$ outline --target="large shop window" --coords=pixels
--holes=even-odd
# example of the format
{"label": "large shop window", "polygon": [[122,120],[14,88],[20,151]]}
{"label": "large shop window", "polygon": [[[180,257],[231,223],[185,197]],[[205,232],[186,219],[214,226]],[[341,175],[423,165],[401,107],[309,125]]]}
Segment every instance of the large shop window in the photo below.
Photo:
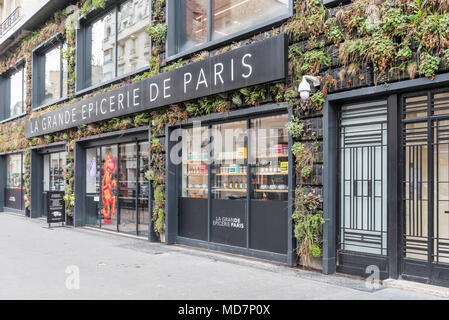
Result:
{"label": "large shop window", "polygon": [[48,105],[57,101],[67,96],[68,90],[68,82],[67,61],[63,56],[63,52],[66,50],[67,46],[63,41],[55,41],[58,43],[36,50],[33,54],[33,108]]}
{"label": "large shop window", "polygon": [[105,229],[143,236],[147,236],[149,229],[149,184],[145,177],[145,173],[149,168],[149,142],[138,142],[117,144],[100,147],[86,148],[86,202],[87,224]]}
{"label": "large shop window", "polygon": [[149,67],[150,47],[150,40],[148,34],[148,28],[150,24],[150,0],[130,0],[128,1],[116,1],[114,6],[105,14],[85,22],[78,34],[78,70],[77,85],[78,91],[84,89],[102,84],[117,78],[134,73]]}
{"label": "large shop window", "polygon": [[181,237],[283,254],[287,254],[288,194],[288,136],[285,126],[288,120],[288,115],[277,115],[182,129],[182,161],[179,179],[179,222],[178,233]]}
{"label": "large shop window", "polygon": [[23,154],[19,153],[20,154],[15,154],[7,155],[6,162],[7,169],[5,194],[5,207],[20,210],[24,210],[24,200],[23,175],[24,171]]}
{"label": "large shop window", "polygon": [[24,65],[18,67],[11,70],[0,76],[0,121],[15,117],[24,114],[25,110],[26,92],[26,69]]}
{"label": "large shop window", "polygon": [[219,42],[228,40],[240,34],[265,27],[290,16],[292,12],[291,0],[181,0],[169,2],[168,56],[174,56],[184,52],[187,53],[196,51]]}
{"label": "large shop window", "polygon": [[66,162],[67,152],[57,152],[44,155],[44,163],[43,174],[44,172],[43,190],[44,192],[53,191],[64,191],[66,172]]}

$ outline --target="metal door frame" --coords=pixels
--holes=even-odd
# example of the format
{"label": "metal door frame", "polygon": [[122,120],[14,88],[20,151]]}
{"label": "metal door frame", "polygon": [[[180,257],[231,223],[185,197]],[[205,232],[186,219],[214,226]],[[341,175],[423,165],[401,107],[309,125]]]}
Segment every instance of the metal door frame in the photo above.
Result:
{"label": "metal door frame", "polygon": [[[435,181],[439,181],[438,172],[435,173],[435,162],[436,158],[434,145],[438,144],[438,137],[435,137],[435,127],[438,132],[438,122],[444,120],[449,120],[449,113],[442,115],[434,115],[433,104],[433,98],[435,94],[449,92],[448,88],[431,90],[431,89],[418,92],[402,94],[399,99],[401,114],[400,121],[401,131],[400,160],[403,164],[400,173],[400,200],[401,204],[400,215],[400,274],[403,279],[445,286],[449,286],[449,263],[435,262],[434,241],[438,238],[438,234],[435,234],[435,215],[439,213],[435,211]],[[405,203],[406,199],[406,170],[407,166],[406,151],[406,136],[405,125],[408,123],[426,123],[427,135],[426,143],[427,151],[427,260],[422,260],[406,258],[407,243],[406,242],[406,207]],[[421,97],[427,96],[426,116],[409,120],[404,119],[406,103],[406,98]]]}
{"label": "metal door frame", "polygon": [[[378,266],[381,279],[385,279],[389,277],[389,261],[390,251],[389,247],[391,227],[389,220],[390,203],[389,186],[390,180],[389,176],[390,168],[390,151],[391,131],[395,130],[391,126],[391,112],[390,108],[391,102],[391,98],[381,97],[374,99],[359,101],[361,105],[368,102],[385,102],[387,110],[385,114],[387,119],[385,121],[381,121],[387,128],[381,129],[383,133],[386,129],[386,137],[382,137],[381,147],[385,149],[385,159],[384,164],[387,175],[382,183],[382,188],[386,188],[386,196],[384,200],[386,205],[386,218],[383,223],[387,234],[384,246],[381,251],[385,250],[385,255],[346,250],[340,249],[341,239],[341,200],[343,191],[340,187],[342,177],[341,166],[341,154],[342,150],[341,141],[341,112],[344,105],[352,104],[356,105],[357,103],[352,102],[345,103],[340,105],[336,113],[336,127],[337,167],[336,178],[337,188],[336,229],[337,271],[362,276],[366,276],[366,267],[371,265]],[[381,122],[372,122],[375,124]]]}

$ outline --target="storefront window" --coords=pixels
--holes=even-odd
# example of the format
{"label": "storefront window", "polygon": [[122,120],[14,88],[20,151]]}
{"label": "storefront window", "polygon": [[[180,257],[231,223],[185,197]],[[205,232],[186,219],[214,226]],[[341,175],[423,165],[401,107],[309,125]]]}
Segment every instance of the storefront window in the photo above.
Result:
{"label": "storefront window", "polygon": [[212,188],[212,192],[215,199],[242,199],[246,198],[247,188],[247,150],[248,146],[247,137],[247,121],[240,121],[227,124],[216,125],[212,126],[212,135],[220,138],[214,140],[214,154],[213,177],[214,184]]}
{"label": "storefront window", "polygon": [[90,148],[86,150],[86,193],[91,194],[98,194],[100,187],[100,169],[98,161],[97,148]]}
{"label": "storefront window", "polygon": [[187,129],[183,131],[183,151],[183,165],[182,169],[183,173],[182,184],[182,196],[188,198],[208,198],[208,127],[202,127],[201,128]]}
{"label": "storefront window", "polygon": [[[208,43],[217,40],[228,40],[242,32],[254,30],[274,23],[281,20],[289,17],[292,11],[290,4],[290,0],[181,0],[168,3],[168,13],[171,23],[168,30],[168,55],[171,56],[184,52],[189,52],[201,49],[207,47]],[[209,8],[211,8],[211,12],[209,15]]]}
{"label": "storefront window", "polygon": [[286,201],[288,196],[288,135],[285,124],[288,120],[286,115],[251,120],[252,134],[252,150],[251,150],[253,166],[251,172],[251,198],[261,200],[279,200]]}
{"label": "storefront window", "polygon": [[7,188],[21,188],[22,182],[22,155],[20,154],[16,154],[12,155],[8,155],[7,158],[7,182],[6,184]]}
{"label": "storefront window", "polygon": [[[221,244],[279,253],[287,253],[288,207],[288,146],[288,134],[285,126],[288,120],[288,115],[284,114],[215,124],[183,129],[182,140],[182,169],[178,180],[182,181],[179,200],[178,233],[180,237],[212,242]],[[208,200],[208,192],[212,194]]]}
{"label": "storefront window", "polygon": [[20,210],[24,210],[24,203],[23,196],[24,198],[23,181],[23,173],[24,169],[23,164],[23,158],[22,154],[10,154],[12,155],[7,155],[6,160],[7,172],[6,179],[5,200],[5,206],[9,208]]}
{"label": "storefront window", "polygon": [[44,155],[44,166],[43,170],[44,174],[43,189],[44,192],[53,191],[64,191],[66,170],[66,152],[57,152]]}

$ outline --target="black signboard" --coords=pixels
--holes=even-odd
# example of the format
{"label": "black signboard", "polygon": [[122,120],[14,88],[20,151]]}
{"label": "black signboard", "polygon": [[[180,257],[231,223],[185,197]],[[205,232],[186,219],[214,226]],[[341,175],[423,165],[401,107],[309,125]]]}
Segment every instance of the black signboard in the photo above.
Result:
{"label": "black signboard", "polygon": [[89,98],[30,119],[26,122],[26,137],[29,138],[63,130],[74,127],[111,118],[139,112],[215,94],[250,86],[285,79],[287,72],[287,46],[286,35],[281,35],[266,39],[171,71]]}
{"label": "black signboard", "polygon": [[211,202],[211,242],[219,243],[233,246],[246,247],[247,240],[246,239],[247,232],[246,213],[246,199],[225,200],[223,199],[213,199]]}
{"label": "black signboard", "polygon": [[48,191],[47,194],[47,224],[56,223],[61,223],[65,222],[65,202],[63,197],[65,193],[62,191]]}

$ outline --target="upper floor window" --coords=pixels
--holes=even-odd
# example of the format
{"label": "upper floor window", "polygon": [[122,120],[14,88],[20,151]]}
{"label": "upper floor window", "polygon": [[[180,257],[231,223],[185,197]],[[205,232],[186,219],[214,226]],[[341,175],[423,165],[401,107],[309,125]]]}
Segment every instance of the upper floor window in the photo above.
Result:
{"label": "upper floor window", "polygon": [[120,77],[137,72],[149,66],[150,52],[150,40],[148,34],[148,29],[150,22],[150,0],[129,0],[127,1],[117,1],[110,7],[109,11],[98,17],[84,21],[81,29],[78,34],[78,50],[79,54],[77,60],[77,89],[80,90],[96,86],[114,79]]}
{"label": "upper floor window", "polygon": [[33,108],[49,105],[67,96],[68,92],[68,83],[67,62],[62,53],[66,50],[67,45],[61,41],[56,41],[56,43],[36,50],[33,55]]}
{"label": "upper floor window", "polygon": [[21,115],[25,113],[26,95],[26,69],[23,63],[22,65],[15,68],[11,70],[0,76],[0,120],[4,120],[15,117]]}
{"label": "upper floor window", "polygon": [[221,42],[229,40],[237,36],[262,28],[289,17],[292,13],[292,0],[181,0],[168,3],[169,20],[168,31],[168,56],[178,56],[184,53],[190,53]]}

